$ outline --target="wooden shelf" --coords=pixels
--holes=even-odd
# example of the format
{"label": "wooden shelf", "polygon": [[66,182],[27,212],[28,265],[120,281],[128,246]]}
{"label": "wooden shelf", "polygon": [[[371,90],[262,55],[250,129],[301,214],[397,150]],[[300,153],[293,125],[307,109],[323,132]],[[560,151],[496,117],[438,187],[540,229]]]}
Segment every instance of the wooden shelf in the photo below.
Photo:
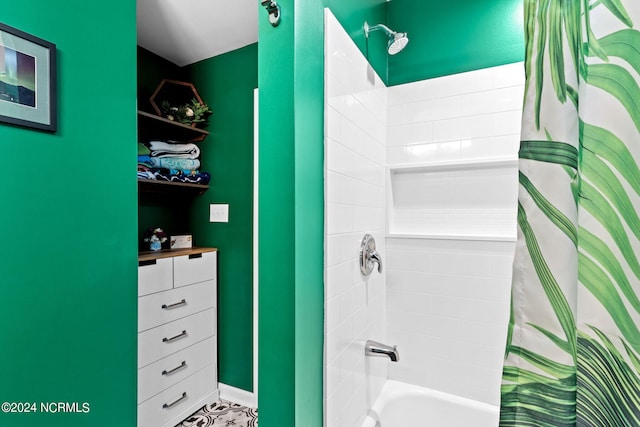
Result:
{"label": "wooden shelf", "polygon": [[191,194],[202,194],[209,189],[209,185],[195,184],[191,183],[171,182],[138,178],[138,183],[139,193],[157,193],[168,194],[172,193]]}
{"label": "wooden shelf", "polygon": [[182,142],[196,142],[204,140],[210,133],[206,130],[169,120],[157,115],[138,110],[138,131],[140,141],[147,141],[155,139],[164,141],[171,140]]}

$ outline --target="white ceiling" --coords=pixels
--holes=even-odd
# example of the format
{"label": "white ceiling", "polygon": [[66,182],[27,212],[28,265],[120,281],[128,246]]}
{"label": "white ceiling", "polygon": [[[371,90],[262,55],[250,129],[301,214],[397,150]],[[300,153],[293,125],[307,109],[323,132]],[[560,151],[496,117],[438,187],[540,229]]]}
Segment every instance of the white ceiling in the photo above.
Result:
{"label": "white ceiling", "polygon": [[[255,0],[137,0],[137,27],[138,45],[180,66],[188,65],[257,42],[258,38],[258,21],[259,3]],[[262,11],[266,20],[266,11]]]}

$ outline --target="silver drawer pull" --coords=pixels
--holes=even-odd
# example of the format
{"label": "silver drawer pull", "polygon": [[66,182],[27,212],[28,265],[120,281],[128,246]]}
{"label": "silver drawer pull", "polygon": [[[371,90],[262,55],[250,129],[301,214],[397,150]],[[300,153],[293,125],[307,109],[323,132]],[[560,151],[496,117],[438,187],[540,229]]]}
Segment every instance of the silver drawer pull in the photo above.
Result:
{"label": "silver drawer pull", "polygon": [[182,363],[178,366],[170,370],[169,371],[165,370],[162,371],[162,375],[170,375],[186,367],[187,366],[186,361],[182,361]]}
{"label": "silver drawer pull", "polygon": [[187,393],[185,392],[183,392],[181,397],[176,400],[172,402],[167,404],[168,403],[163,404],[163,409],[169,409],[182,401],[187,398]]}
{"label": "silver drawer pull", "polygon": [[164,337],[162,341],[166,343],[170,343],[175,341],[179,339],[187,336],[187,331],[183,329],[182,333],[170,338],[165,338]]}
{"label": "silver drawer pull", "polygon": [[164,304],[160,307],[163,309],[168,310],[180,307],[181,306],[186,305],[186,303],[187,303],[185,299],[182,299],[182,300],[176,303],[171,304],[167,305],[168,304]]}

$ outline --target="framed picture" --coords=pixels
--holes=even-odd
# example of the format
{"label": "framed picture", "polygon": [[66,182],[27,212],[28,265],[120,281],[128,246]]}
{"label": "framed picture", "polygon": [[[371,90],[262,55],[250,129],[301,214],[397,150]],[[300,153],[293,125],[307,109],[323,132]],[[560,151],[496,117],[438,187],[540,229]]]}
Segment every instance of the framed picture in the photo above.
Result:
{"label": "framed picture", "polygon": [[0,122],[53,132],[57,130],[56,85],[56,45],[4,24],[0,23]]}

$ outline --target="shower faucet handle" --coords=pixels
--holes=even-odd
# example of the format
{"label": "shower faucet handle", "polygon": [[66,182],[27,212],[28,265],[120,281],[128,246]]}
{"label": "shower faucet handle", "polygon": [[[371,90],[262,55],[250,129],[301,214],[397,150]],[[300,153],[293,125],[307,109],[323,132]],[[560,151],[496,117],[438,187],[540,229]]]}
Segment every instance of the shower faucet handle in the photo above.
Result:
{"label": "shower faucet handle", "polygon": [[378,273],[382,273],[382,260],[380,255],[376,250],[372,250],[369,254],[370,259],[374,262],[378,264]]}
{"label": "shower faucet handle", "polygon": [[382,260],[381,255],[377,252],[375,240],[370,234],[366,234],[362,240],[359,255],[360,270],[365,277],[370,275],[374,268],[374,264],[378,264],[377,272],[382,273]]}

